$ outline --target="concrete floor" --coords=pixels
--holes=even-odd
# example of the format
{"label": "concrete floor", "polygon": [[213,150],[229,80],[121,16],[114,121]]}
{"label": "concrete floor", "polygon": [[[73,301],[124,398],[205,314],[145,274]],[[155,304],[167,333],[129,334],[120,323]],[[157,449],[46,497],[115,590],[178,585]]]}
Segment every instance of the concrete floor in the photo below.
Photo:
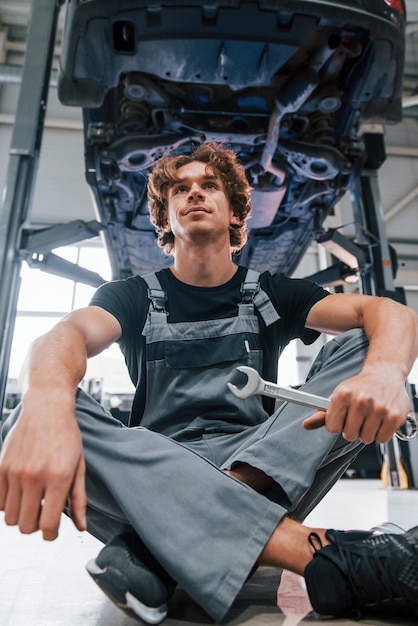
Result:
{"label": "concrete floor", "polygon": [[[133,626],[139,622],[126,616],[108,600],[85,572],[84,563],[99,551],[101,544],[90,536],[77,532],[67,519],[63,518],[59,540],[52,543],[43,542],[39,534],[24,537],[14,528],[8,528],[0,517],[0,626]],[[418,524],[418,490],[386,490],[378,480],[341,480],[327,496],[307,521],[313,525],[344,529],[355,528],[367,528],[389,520],[407,528]],[[302,578],[285,572],[277,595],[279,573],[271,568],[261,568],[246,585],[224,623],[230,626],[295,626],[299,625],[353,626],[359,622],[343,620],[321,620],[312,613]],[[165,626],[190,626],[211,624],[207,617],[182,591],[174,595],[169,618],[164,622]],[[383,615],[380,619],[368,618],[360,623],[369,626],[411,626],[418,623],[418,618],[390,618]]]}

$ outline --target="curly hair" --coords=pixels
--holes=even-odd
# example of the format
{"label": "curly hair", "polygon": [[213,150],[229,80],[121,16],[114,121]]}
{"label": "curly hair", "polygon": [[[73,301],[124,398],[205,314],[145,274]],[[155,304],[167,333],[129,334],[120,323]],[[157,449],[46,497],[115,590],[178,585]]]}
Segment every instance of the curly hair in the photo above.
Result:
{"label": "curly hair", "polygon": [[242,248],[247,239],[247,220],[251,212],[250,186],[243,167],[239,164],[233,151],[223,148],[221,144],[209,142],[196,147],[191,154],[163,157],[155,165],[148,178],[148,194],[150,219],[157,232],[159,246],[163,248],[166,254],[172,253],[174,249],[174,236],[172,232],[167,230],[167,200],[168,190],[177,180],[176,173],[178,169],[185,165],[195,161],[206,163],[221,179],[227,196],[238,222],[230,225],[230,243],[232,252],[237,252]]}

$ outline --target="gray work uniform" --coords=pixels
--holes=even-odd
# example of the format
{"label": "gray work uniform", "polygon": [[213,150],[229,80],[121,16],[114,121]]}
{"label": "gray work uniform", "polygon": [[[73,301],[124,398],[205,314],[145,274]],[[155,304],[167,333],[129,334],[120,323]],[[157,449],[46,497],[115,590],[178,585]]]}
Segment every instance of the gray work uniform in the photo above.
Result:
{"label": "gray work uniform", "polygon": [[[261,359],[257,318],[252,308],[256,297],[268,320],[274,312],[257,287],[247,302],[242,302],[236,317],[221,320],[168,324],[164,310],[164,294],[152,277],[150,290],[151,310],[144,331],[147,338],[147,400],[141,426],[127,428],[80,389],[77,394],[76,415],[82,436],[86,462],[89,530],[104,541],[127,525],[132,526],[170,575],[216,620],[225,615],[248,576],[265,544],[284,515],[303,520],[346,469],[362,446],[359,442],[349,443],[323,429],[304,431],[301,424],[313,411],[284,402],[271,417],[265,413],[260,397],[239,400],[225,388],[237,365],[244,364],[260,368]],[[329,395],[337,384],[360,370],[367,348],[364,332],[353,331],[330,341],[321,351],[303,388],[319,395]],[[245,462],[261,469],[281,486],[263,496],[222,472],[237,461]]]}
{"label": "gray work uniform", "polygon": [[244,401],[235,397],[226,385],[237,376],[236,368],[240,365],[247,365],[261,372],[263,362],[260,334],[259,321],[255,311],[255,306],[267,327],[280,318],[266,293],[259,288],[259,272],[247,270],[246,278],[241,286],[242,301],[237,306],[237,316],[201,321],[168,323],[169,316],[165,306],[167,297],[155,273],[143,277],[147,284],[150,307],[143,333],[146,339],[146,402],[140,425],[180,441],[193,440],[200,436],[217,433],[236,433],[262,424],[268,416],[263,406],[261,396],[252,396]]}

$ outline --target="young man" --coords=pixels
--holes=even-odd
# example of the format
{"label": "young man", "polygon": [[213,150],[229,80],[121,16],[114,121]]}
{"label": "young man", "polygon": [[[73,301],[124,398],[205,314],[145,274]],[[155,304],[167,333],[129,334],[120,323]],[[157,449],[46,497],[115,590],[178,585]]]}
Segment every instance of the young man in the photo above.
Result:
{"label": "young man", "polygon": [[[418,527],[400,535],[337,531],[303,526],[301,522],[345,470],[364,444],[389,441],[411,410],[404,382],[418,353],[418,318],[411,309],[387,299],[357,295],[330,294],[311,282],[264,273],[261,277],[234,264],[230,254],[244,245],[246,221],[250,213],[250,196],[245,174],[232,153],[210,143],[197,148],[192,156],[166,157],[156,164],[149,182],[150,213],[162,247],[175,258],[173,266],[154,275],[107,283],[97,291],[89,307],[70,313],[32,347],[26,369],[26,385],[21,408],[6,422],[0,468],[0,504],[7,524],[18,525],[23,534],[41,530],[46,541],[56,539],[61,512],[66,508],[79,530],[87,529],[108,544],[87,567],[94,579],[118,605],[149,623],[159,623],[167,613],[166,602],[178,583],[216,620],[223,618],[249,575],[258,564],[268,564],[304,575],[314,610],[327,615],[345,615],[348,611],[404,605],[415,611],[418,607]],[[276,379],[278,354],[294,336],[309,344],[323,331],[339,335],[323,348],[303,389],[332,398],[326,414],[284,402],[275,412],[270,400],[255,396],[240,401],[227,389],[228,380],[239,384],[235,367],[245,364],[256,368],[268,380]],[[98,353],[118,340],[137,390],[129,429],[77,388],[84,375],[87,358]]]}

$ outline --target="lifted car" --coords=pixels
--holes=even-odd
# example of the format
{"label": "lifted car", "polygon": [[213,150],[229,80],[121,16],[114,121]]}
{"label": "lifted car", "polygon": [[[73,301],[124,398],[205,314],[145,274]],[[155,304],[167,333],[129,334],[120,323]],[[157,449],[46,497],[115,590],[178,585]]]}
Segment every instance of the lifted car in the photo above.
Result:
{"label": "lifted car", "polygon": [[363,122],[392,123],[400,121],[406,16],[403,0],[178,0],[159,2],[151,0],[72,0],[67,3],[58,90],[61,103],[83,108],[87,181],[93,191],[115,278],[145,273],[172,264],[156,244],[156,235],[148,217],[146,192],[147,172],[162,155],[186,153],[203,141],[219,141],[233,149],[244,166],[252,189],[253,207],[248,242],[236,260],[260,271],[268,270],[291,275],[313,239],[323,234],[323,222],[362,170],[365,154],[361,131]]}

